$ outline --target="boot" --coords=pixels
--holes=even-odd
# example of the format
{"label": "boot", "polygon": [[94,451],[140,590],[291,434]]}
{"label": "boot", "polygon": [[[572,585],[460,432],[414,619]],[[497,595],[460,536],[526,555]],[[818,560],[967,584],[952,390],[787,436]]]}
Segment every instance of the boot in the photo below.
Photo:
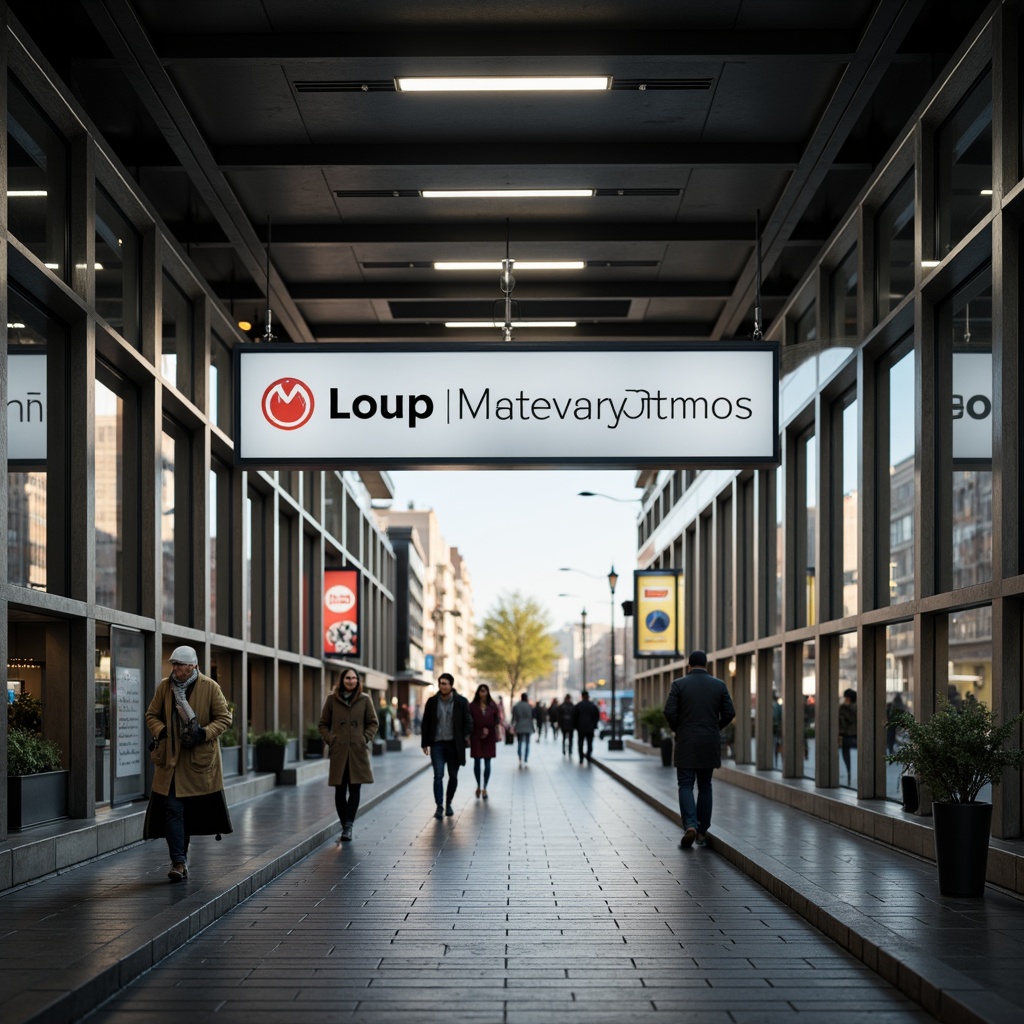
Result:
{"label": "boot", "polygon": [[340,839],[343,841],[351,841],[353,837],[353,822],[346,822],[343,826]]}

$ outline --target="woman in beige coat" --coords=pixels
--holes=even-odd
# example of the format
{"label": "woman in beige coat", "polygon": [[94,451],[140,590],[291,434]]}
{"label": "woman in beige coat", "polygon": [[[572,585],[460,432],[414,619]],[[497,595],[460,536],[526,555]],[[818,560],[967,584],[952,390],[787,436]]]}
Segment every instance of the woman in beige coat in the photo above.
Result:
{"label": "woman in beige coat", "polygon": [[359,806],[362,784],[373,782],[370,760],[369,745],[378,730],[378,720],[371,698],[363,692],[362,682],[356,671],[350,668],[343,672],[341,683],[326,699],[319,721],[319,731],[328,748],[330,757],[329,784],[335,787],[335,802],[342,829],[339,842],[352,840],[354,819]]}

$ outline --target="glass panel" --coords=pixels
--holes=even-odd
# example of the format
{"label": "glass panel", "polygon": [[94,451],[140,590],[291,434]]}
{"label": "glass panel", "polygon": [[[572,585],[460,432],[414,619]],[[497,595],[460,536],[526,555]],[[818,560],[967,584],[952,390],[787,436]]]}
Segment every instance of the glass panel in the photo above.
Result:
{"label": "glass panel", "polygon": [[7,480],[8,484],[7,533],[8,583],[45,591],[47,587],[47,546],[48,480],[46,460],[48,437],[46,412],[47,402],[47,344],[63,345],[66,338],[65,327],[12,288],[8,292],[8,379],[7,402],[8,450]]}
{"label": "glass panel", "polygon": [[99,381],[95,381],[95,436],[96,458],[95,484],[96,520],[96,600],[99,605],[114,608],[121,607],[119,586],[124,534],[123,469],[124,406],[122,398]]}
{"label": "glass panel", "polygon": [[803,645],[802,668],[803,732],[803,766],[802,773],[804,777],[813,779],[815,775],[816,694],[816,672],[815,643],[809,642]]}
{"label": "glass panel", "polygon": [[[953,447],[951,501],[951,578],[944,582],[956,589],[990,581],[992,577],[992,448],[993,400],[991,315],[992,305],[991,272],[987,271],[958,295],[952,306],[951,338],[944,330],[940,336],[950,338],[952,353],[952,385]],[[948,308],[940,314],[939,324],[948,327]]]}
{"label": "glass panel", "polygon": [[840,767],[840,786],[857,789],[857,736],[858,732],[857,709],[857,634],[847,633],[839,637],[838,714],[838,728]]}
{"label": "glass panel", "polygon": [[937,174],[937,255],[942,258],[992,209],[992,76],[988,71],[937,132],[935,151]]}
{"label": "glass panel", "polygon": [[8,79],[7,118],[8,149],[7,158],[7,202],[9,231],[55,274],[66,280],[68,276],[67,237],[68,148],[65,140],[12,79]]}
{"label": "glass panel", "polygon": [[774,616],[774,632],[781,632],[783,628],[783,597],[784,553],[784,478],[783,467],[781,466],[775,471],[776,513],[776,558]]}
{"label": "glass panel", "polygon": [[[913,660],[914,650],[913,627],[911,623],[897,623],[886,628],[886,752],[891,753],[897,749],[903,737],[891,720],[895,711],[904,710],[914,713],[913,688]],[[886,796],[890,799],[902,800],[900,784],[901,767],[897,765],[888,765],[887,770]]]}
{"label": "glass panel", "polygon": [[161,541],[163,576],[162,585],[163,604],[162,617],[167,622],[175,621],[175,465],[176,444],[175,438],[165,429],[162,434],[161,453]]}
{"label": "glass panel", "polygon": [[782,678],[782,650],[780,646],[773,650],[773,693],[772,720],[773,748],[772,769],[782,771],[782,755],[784,738],[783,725],[783,713],[784,703],[781,684]]}
{"label": "glass panel", "polygon": [[817,312],[816,303],[812,302],[805,312],[797,319],[795,326],[795,342],[799,344],[817,340]]}
{"label": "glass panel", "polygon": [[211,350],[208,387],[208,416],[213,423],[230,436],[232,431],[231,419],[232,415],[231,390],[232,386],[232,364],[231,349],[214,333],[211,338]]}
{"label": "glass panel", "polygon": [[891,605],[900,604],[914,599],[914,503],[916,491],[914,469],[914,406],[906,397],[914,394],[914,352],[909,352],[889,370],[889,511],[890,533],[889,564],[889,601]]}
{"label": "glass panel", "polygon": [[139,289],[140,271],[140,237],[124,215],[102,189],[98,187],[96,195],[96,308],[100,316],[129,343],[137,347],[140,343]]}
{"label": "glass panel", "polygon": [[209,579],[209,620],[208,627],[211,632],[217,632],[217,571],[218,499],[218,482],[216,470],[211,469],[209,473],[208,484],[209,545],[208,549],[210,566]]}
{"label": "glass panel", "polygon": [[163,274],[161,376],[189,398],[192,394],[191,369],[191,352],[193,329],[192,303],[167,273]]}
{"label": "glass panel", "polygon": [[841,608],[843,616],[856,614],[857,609],[859,504],[858,481],[858,403],[855,399],[842,410],[842,484],[841,488],[842,576]]}
{"label": "glass panel", "polygon": [[804,625],[815,625],[817,621],[816,553],[817,512],[816,447],[816,437],[812,435],[803,442],[804,454],[803,460],[804,480],[805,530],[805,555],[803,567],[805,588],[804,609]]}
{"label": "glass panel", "polygon": [[831,329],[833,340],[858,338],[857,301],[858,269],[857,250],[855,246],[832,273],[830,283]]}
{"label": "glass panel", "polygon": [[756,655],[751,658],[750,679],[750,763],[756,765],[757,745],[756,724],[757,702],[757,667],[758,659]]}
{"label": "glass panel", "polygon": [[[949,614],[948,651],[948,699],[957,708],[963,701],[978,700],[992,708],[992,614],[991,605],[976,608],[957,611]],[[987,802],[991,801],[991,785],[986,785],[979,793],[977,800]]]}
{"label": "glass panel", "polygon": [[912,290],[914,283],[914,192],[913,175],[908,175],[876,216],[876,255],[877,273],[876,322],[883,320]]}

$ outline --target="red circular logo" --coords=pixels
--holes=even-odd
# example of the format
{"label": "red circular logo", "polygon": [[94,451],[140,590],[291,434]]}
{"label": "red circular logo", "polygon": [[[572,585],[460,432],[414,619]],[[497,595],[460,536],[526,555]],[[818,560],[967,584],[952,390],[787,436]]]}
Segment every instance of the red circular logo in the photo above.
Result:
{"label": "red circular logo", "polygon": [[301,380],[286,377],[278,379],[269,385],[263,394],[262,403],[263,414],[270,424],[282,430],[294,430],[308,422],[314,412],[314,399],[311,389]]}

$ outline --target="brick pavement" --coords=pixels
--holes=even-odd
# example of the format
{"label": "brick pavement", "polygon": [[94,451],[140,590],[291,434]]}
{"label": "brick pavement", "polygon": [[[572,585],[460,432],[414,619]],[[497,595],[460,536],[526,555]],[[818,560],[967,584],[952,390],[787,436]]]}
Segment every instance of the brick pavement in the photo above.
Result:
{"label": "brick pavement", "polygon": [[673,1022],[757,1024],[798,1020],[881,1024],[930,1021],[930,1016],[712,850],[680,851],[677,826],[601,771],[572,763],[551,742],[535,745],[528,769],[518,770],[506,749],[500,750],[486,803],[474,798],[471,770],[464,770],[454,819],[433,820],[429,776],[423,775],[359,817],[353,844],[324,844],[131,985],[88,1018],[98,1024],[179,1021],[189,1013],[216,1015],[216,1020],[281,1023],[316,1018],[343,1022],[438,1021],[530,1024],[570,1018],[599,1024],[668,1015]]}

